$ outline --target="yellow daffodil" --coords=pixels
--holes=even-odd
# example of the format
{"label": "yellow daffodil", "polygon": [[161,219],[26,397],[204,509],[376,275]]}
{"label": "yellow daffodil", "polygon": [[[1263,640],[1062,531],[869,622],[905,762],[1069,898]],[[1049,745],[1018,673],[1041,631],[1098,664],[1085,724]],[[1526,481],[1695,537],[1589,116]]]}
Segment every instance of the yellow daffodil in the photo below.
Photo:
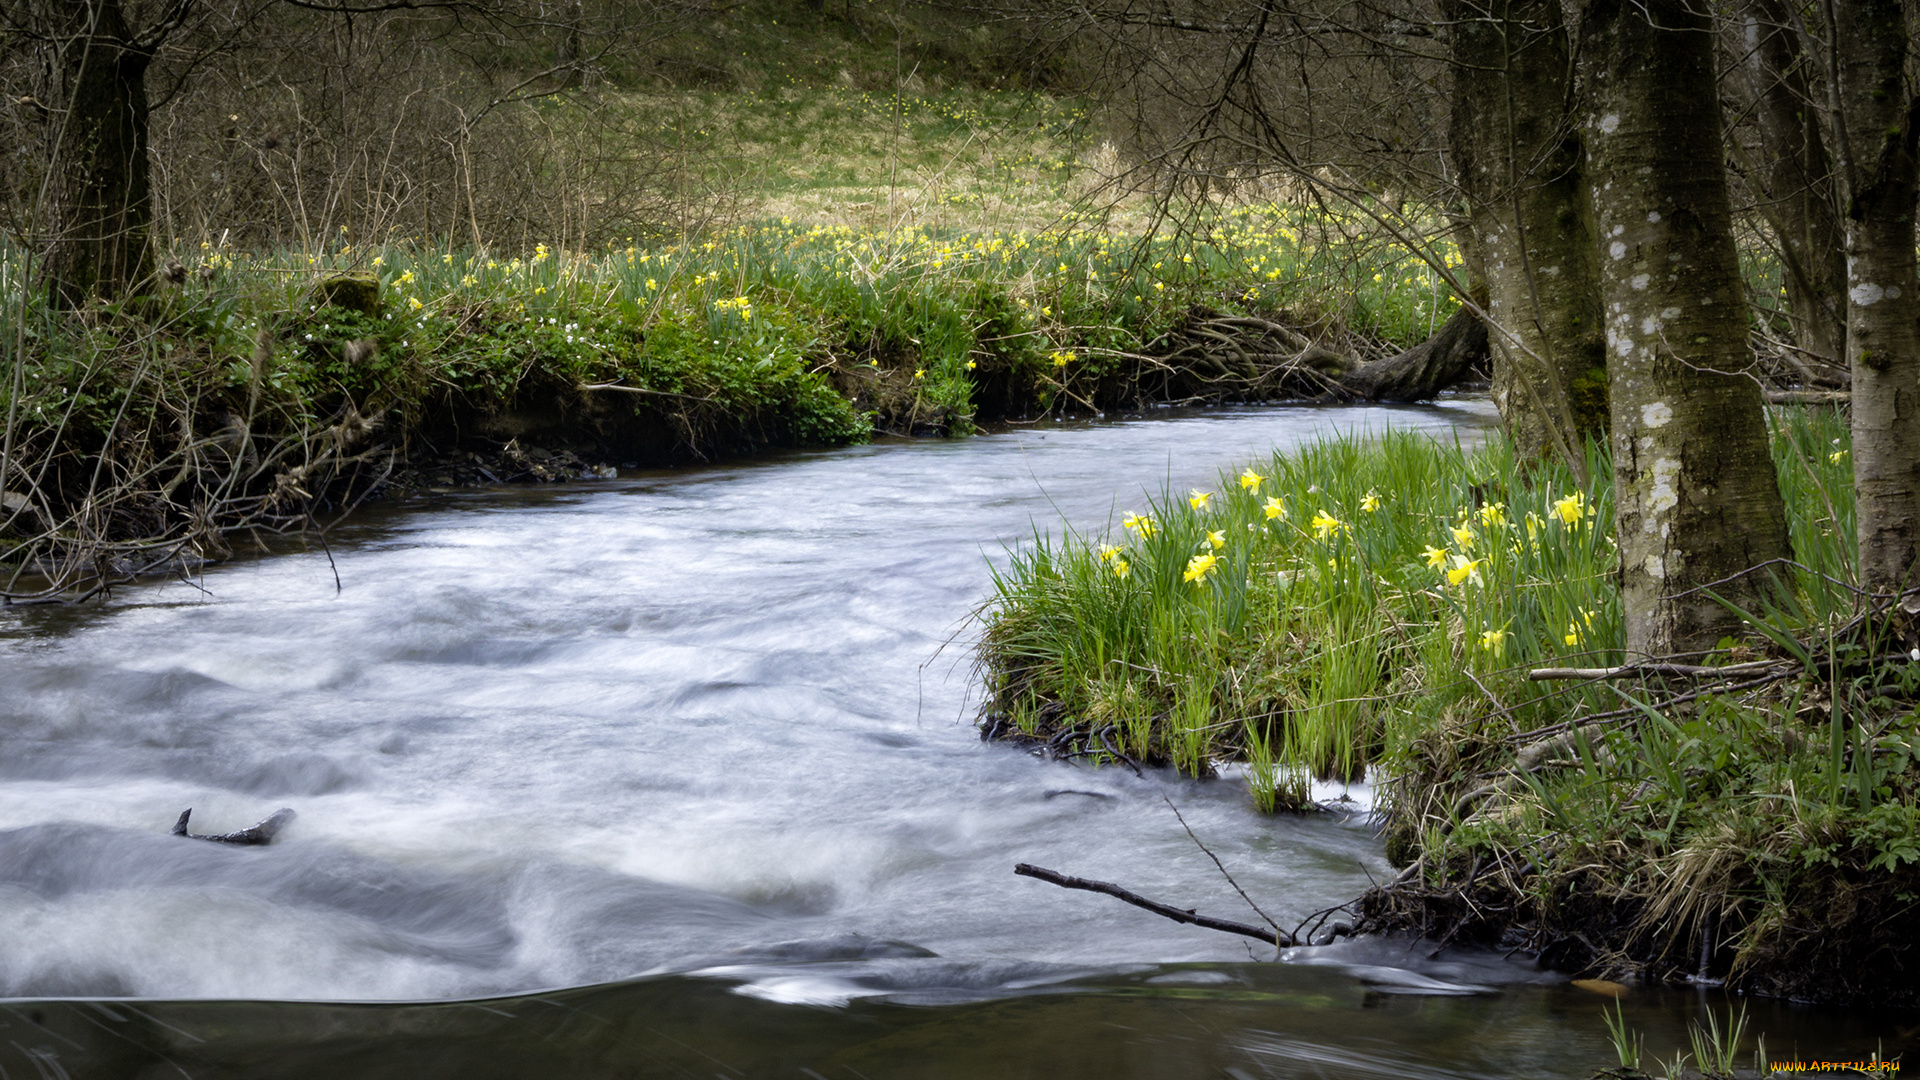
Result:
{"label": "yellow daffodil", "polygon": [[1214,550],[1218,550],[1225,546],[1225,536],[1223,530],[1208,531],[1206,538],[1207,542]]}
{"label": "yellow daffodil", "polygon": [[1155,533],[1155,524],[1151,516],[1130,514],[1123,521],[1123,526],[1134,532],[1143,539],[1150,539]]}
{"label": "yellow daffodil", "polygon": [[1501,502],[1489,504],[1480,508],[1478,515],[1482,523],[1489,528],[1502,526],[1507,523],[1504,512],[1505,504]]}
{"label": "yellow daffodil", "polygon": [[1183,575],[1183,581],[1197,584],[1205,580],[1207,576],[1214,572],[1218,561],[1217,556],[1211,553],[1207,553],[1193,556],[1189,561]]}
{"label": "yellow daffodil", "polygon": [[1367,513],[1375,513],[1381,504],[1381,501],[1375,490],[1369,490],[1362,500],[1361,505],[1362,510]]}
{"label": "yellow daffodil", "polygon": [[1448,585],[1455,586],[1470,580],[1476,584],[1480,583],[1479,569],[1483,560],[1469,560],[1462,556],[1456,554],[1453,558],[1453,566],[1445,572]]}
{"label": "yellow daffodil", "polygon": [[1120,554],[1122,550],[1120,547],[1113,545],[1105,545],[1100,549],[1098,554],[1101,561],[1106,562],[1110,561]]}
{"label": "yellow daffodil", "polygon": [[1239,477],[1238,481],[1243,490],[1257,492],[1265,477],[1248,467]]}
{"label": "yellow daffodil", "polygon": [[1578,525],[1586,511],[1583,493],[1576,491],[1567,496],[1557,500],[1552,505],[1552,512],[1565,526]]}
{"label": "yellow daffodil", "polygon": [[977,363],[972,360],[968,360],[965,366],[968,371],[977,369]]}
{"label": "yellow daffodil", "polygon": [[1505,644],[1509,634],[1504,628],[1481,631],[1480,637],[1480,645],[1482,649],[1493,654],[1496,658],[1503,656]]}
{"label": "yellow daffodil", "polygon": [[1830,464],[1839,464],[1848,454],[1847,450],[1842,449],[1835,451],[1828,455]]}
{"label": "yellow daffodil", "polygon": [[1269,496],[1266,500],[1263,508],[1266,519],[1284,518],[1287,514],[1287,509],[1283,500],[1277,497]]}
{"label": "yellow daffodil", "polygon": [[1328,514],[1323,509],[1316,512],[1310,523],[1316,531],[1316,536],[1320,539],[1328,539],[1334,532],[1345,528],[1344,523]]}
{"label": "yellow daffodil", "polygon": [[417,297],[409,297],[408,300],[410,310],[415,311],[421,310],[425,305]]}
{"label": "yellow daffodil", "polygon": [[1195,510],[1201,510],[1205,508],[1213,493],[1194,489],[1190,491],[1189,501],[1190,507]]}
{"label": "yellow daffodil", "polygon": [[1564,643],[1569,646],[1574,646],[1580,643],[1581,638],[1579,624],[1570,621],[1567,628],[1567,632],[1564,636]]}
{"label": "yellow daffodil", "polygon": [[1068,365],[1074,358],[1074,354],[1070,351],[1056,351],[1051,354],[1051,359],[1053,366],[1062,368]]}
{"label": "yellow daffodil", "polygon": [[1110,564],[1113,572],[1116,577],[1123,580],[1129,577],[1130,573],[1130,563],[1124,558],[1115,558]]}
{"label": "yellow daffodil", "polygon": [[1449,528],[1455,542],[1463,551],[1470,551],[1477,539],[1477,535],[1470,526],[1461,525]]}
{"label": "yellow daffodil", "polygon": [[1429,568],[1438,569],[1444,568],[1447,562],[1448,552],[1442,548],[1428,546],[1421,553],[1426,560]]}
{"label": "yellow daffodil", "polygon": [[925,375],[925,369],[916,369],[913,375],[913,379],[922,379]]}

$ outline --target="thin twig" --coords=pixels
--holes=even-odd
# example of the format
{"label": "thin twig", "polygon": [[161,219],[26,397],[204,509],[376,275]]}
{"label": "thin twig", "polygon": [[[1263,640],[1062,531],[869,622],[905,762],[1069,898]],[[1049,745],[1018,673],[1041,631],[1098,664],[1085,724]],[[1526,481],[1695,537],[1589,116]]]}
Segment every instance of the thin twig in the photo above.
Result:
{"label": "thin twig", "polygon": [[1162,798],[1173,812],[1190,838],[1214,863],[1228,882],[1249,906],[1278,934],[1282,932],[1278,924],[1259,907],[1238,883],[1219,858],[1192,830],[1175,804],[1164,793]]}

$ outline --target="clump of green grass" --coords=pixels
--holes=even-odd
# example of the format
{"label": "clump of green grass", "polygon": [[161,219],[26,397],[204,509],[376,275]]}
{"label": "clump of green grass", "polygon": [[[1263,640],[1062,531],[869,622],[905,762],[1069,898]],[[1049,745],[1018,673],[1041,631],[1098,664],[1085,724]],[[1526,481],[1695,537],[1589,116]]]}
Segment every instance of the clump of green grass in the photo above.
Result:
{"label": "clump of green grass", "polygon": [[1510,676],[1515,666],[1550,661],[1610,662],[1618,650],[1618,605],[1604,585],[1612,560],[1610,492],[1604,482],[1583,490],[1564,469],[1524,473],[1502,443],[1472,452],[1408,434],[1373,439],[1337,438],[1253,466],[1207,490],[1161,493],[1105,536],[1038,542],[1019,551],[997,577],[982,644],[994,711],[1032,738],[1068,737],[1098,757],[1114,753],[1099,736],[1109,725],[1127,733],[1125,752],[1200,775],[1218,761],[1249,760],[1255,799],[1265,806],[1298,802],[1307,776],[1357,778],[1368,763],[1397,751],[1407,728],[1389,719],[1410,709],[1434,710],[1492,683],[1520,715],[1535,715],[1540,694]]}
{"label": "clump of green grass", "polygon": [[1900,611],[1863,619],[1854,582],[1847,418],[1828,409],[1776,413],[1773,446],[1797,558],[1764,610],[1748,612],[1753,640],[1727,643],[1707,663],[1763,662],[1773,677],[1690,688],[1606,679],[1531,681],[1531,668],[1610,668],[1622,662],[1607,460],[1590,446],[1585,488],[1557,466],[1520,467],[1500,441],[1471,453],[1414,436],[1333,439],[1249,468],[1210,490],[1162,493],[1103,535],[1042,538],[1014,553],[986,613],[981,657],[991,694],[986,724],[1069,755],[1165,762],[1191,775],[1243,761],[1254,800],[1265,809],[1301,803],[1307,776],[1350,778],[1377,768],[1390,858],[1423,867],[1406,894],[1385,893],[1367,913],[1375,927],[1451,926],[1450,938],[1577,943],[1561,962],[1599,972],[1714,975],[1766,992],[1842,1000],[1886,992],[1911,1000],[1911,943],[1920,931],[1920,668],[1909,660],[1920,630]]}

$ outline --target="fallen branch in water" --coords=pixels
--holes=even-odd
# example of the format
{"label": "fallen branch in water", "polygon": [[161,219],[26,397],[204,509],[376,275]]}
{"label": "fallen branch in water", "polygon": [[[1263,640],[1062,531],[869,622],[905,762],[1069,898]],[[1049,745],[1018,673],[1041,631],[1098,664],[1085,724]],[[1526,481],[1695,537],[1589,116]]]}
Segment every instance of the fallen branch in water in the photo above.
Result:
{"label": "fallen branch in water", "polygon": [[1190,909],[1183,910],[1153,901],[1113,884],[1063,875],[1048,869],[1022,863],[1015,867],[1015,875],[1039,879],[1064,888],[1102,893],[1175,921],[1253,938],[1284,948],[1299,944],[1293,937],[1281,931],[1200,915]]}

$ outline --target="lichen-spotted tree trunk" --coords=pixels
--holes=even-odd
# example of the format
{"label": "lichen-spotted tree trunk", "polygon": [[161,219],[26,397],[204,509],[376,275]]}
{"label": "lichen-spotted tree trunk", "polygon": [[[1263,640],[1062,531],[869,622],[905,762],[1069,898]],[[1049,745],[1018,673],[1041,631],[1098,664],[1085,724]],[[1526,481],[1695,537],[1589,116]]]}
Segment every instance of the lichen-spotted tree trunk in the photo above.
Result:
{"label": "lichen-spotted tree trunk", "polygon": [[1442,13],[1450,24],[1454,87],[1450,139],[1492,322],[1493,397],[1516,449],[1528,458],[1575,453],[1585,438],[1603,436],[1607,424],[1606,361],[1592,225],[1583,188],[1581,145],[1569,112],[1571,76],[1568,37],[1557,0],[1445,0]]}
{"label": "lichen-spotted tree trunk", "polygon": [[[1609,366],[1616,514],[1627,652],[1634,657],[1706,650],[1740,628],[1740,619],[1699,589],[1788,554],[1783,507],[1769,452],[1761,387],[1746,373],[1752,362],[1721,151],[1722,133],[1707,9],[1684,0],[1586,0],[1581,10],[1581,71],[1588,112],[1582,125],[1588,153],[1587,177],[1598,237]],[[1734,603],[1751,609],[1764,585],[1760,575],[1748,574],[1713,588]]]}
{"label": "lichen-spotted tree trunk", "polygon": [[1835,0],[1834,48],[1837,58],[1842,170],[1848,197],[1848,358],[1852,376],[1852,433],[1859,555],[1864,584],[1876,592],[1889,593],[1915,587],[1916,556],[1920,556],[1920,283],[1916,283],[1916,115],[1920,101],[1908,93],[1903,74],[1910,48],[1899,0]]}
{"label": "lichen-spotted tree trunk", "polygon": [[50,241],[43,266],[51,304],[74,308],[94,297],[119,299],[143,284],[151,274],[150,226],[152,207],[148,151],[148,99],[145,78],[153,56],[153,44],[135,40],[119,0],[50,0],[45,9],[53,57],[54,99],[65,107],[48,124],[48,160],[53,172],[48,210]]}
{"label": "lichen-spotted tree trunk", "polygon": [[1806,51],[1783,0],[1740,0],[1740,22],[1745,74],[1763,157],[1747,170],[1762,195],[1758,207],[1777,243],[1787,301],[1800,354],[1788,357],[1811,382],[1832,385],[1846,384],[1846,297],[1845,232],[1832,174],[1832,165],[1811,90]]}

